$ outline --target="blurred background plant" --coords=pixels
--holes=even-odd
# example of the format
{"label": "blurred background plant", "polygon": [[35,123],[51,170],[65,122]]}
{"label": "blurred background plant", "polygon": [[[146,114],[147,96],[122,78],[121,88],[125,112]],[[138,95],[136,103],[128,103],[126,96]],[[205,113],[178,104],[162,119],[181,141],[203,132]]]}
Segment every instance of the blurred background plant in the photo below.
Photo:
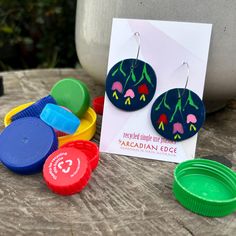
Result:
{"label": "blurred background plant", "polygon": [[40,67],[38,68],[59,67],[74,67],[78,61],[76,54],[74,38],[75,22],[76,0],[70,0],[68,1],[62,0],[0,0],[0,70],[22,69]]}

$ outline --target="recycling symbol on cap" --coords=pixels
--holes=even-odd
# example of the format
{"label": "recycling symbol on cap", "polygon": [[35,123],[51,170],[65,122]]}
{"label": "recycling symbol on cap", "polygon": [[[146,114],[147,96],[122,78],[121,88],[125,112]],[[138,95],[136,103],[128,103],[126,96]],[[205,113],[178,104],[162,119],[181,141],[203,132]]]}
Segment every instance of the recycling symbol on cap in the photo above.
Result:
{"label": "recycling symbol on cap", "polygon": [[[65,172],[65,174],[70,172],[70,167],[71,167],[73,163],[72,160],[69,159],[69,160],[64,161],[66,162],[62,161],[58,163],[58,167],[64,174]],[[62,167],[64,164],[64,163],[68,163],[67,166],[67,168],[66,169]]]}

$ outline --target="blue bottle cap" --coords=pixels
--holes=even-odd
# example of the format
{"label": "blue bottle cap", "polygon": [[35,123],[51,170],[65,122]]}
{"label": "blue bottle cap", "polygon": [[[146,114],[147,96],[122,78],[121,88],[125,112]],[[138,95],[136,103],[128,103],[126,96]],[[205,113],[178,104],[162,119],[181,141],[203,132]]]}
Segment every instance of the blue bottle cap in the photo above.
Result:
{"label": "blue bottle cap", "polygon": [[47,125],[42,121],[38,118],[32,117],[26,117],[13,122],[7,127],[3,131],[0,136],[0,159],[3,164],[10,170],[19,174],[33,174],[41,171],[44,163],[47,157],[58,148],[58,141],[55,133],[52,128]]}
{"label": "blue bottle cap", "polygon": [[37,101],[33,104],[30,106],[19,112],[13,116],[12,116],[11,120],[14,121],[21,118],[28,117],[39,117],[42,111],[46,104],[50,103],[55,104],[56,104],[56,102],[54,98],[50,95],[47,96]]}
{"label": "blue bottle cap", "polygon": [[57,105],[51,104],[47,104],[43,110],[40,116],[40,117],[42,120],[53,128],[56,129],[65,133],[72,134],[77,130],[80,124],[80,121],[78,117],[77,117],[72,113]]}

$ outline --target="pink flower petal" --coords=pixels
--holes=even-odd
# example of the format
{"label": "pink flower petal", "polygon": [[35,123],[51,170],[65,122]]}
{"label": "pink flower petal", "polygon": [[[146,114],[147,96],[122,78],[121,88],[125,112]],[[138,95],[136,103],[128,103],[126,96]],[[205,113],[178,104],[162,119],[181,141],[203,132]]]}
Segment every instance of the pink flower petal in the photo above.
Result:
{"label": "pink flower petal", "polygon": [[197,122],[197,119],[195,115],[193,114],[188,114],[187,117],[187,123],[193,123],[193,124]]}
{"label": "pink flower petal", "polygon": [[183,134],[184,133],[183,126],[181,123],[178,122],[174,124],[173,127],[173,134],[178,133]]}
{"label": "pink flower petal", "polygon": [[112,91],[116,90],[120,93],[122,93],[123,89],[123,88],[122,84],[118,81],[117,81],[113,83],[112,87]]}
{"label": "pink flower petal", "polygon": [[135,97],[135,95],[132,89],[128,89],[125,94],[124,97],[128,97],[133,98]]}

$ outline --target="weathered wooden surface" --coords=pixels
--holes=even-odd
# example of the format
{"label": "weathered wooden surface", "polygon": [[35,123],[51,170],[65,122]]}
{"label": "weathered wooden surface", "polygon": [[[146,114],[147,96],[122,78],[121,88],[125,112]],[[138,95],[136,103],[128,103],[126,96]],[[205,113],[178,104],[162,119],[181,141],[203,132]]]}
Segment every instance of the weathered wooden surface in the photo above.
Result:
{"label": "weathered wooden surface", "polygon": [[[196,215],[182,208],[172,196],[172,172],[176,164],[115,155],[101,154],[101,161],[89,184],[81,193],[68,197],[59,196],[50,192],[44,182],[41,174],[30,176],[19,176],[9,171],[0,164],[0,235],[95,235],[196,235],[236,235],[236,214],[221,218],[212,219]],[[47,94],[53,84],[60,79],[69,76],[78,77],[87,84],[93,97],[98,95],[102,95],[104,91],[103,87],[98,85],[81,70],[64,69],[66,70],[35,70],[4,73],[5,96],[0,97],[0,106],[1,130],[3,126],[3,118],[5,113],[13,107],[26,102],[38,99]],[[197,156],[212,155],[212,154],[223,155],[232,161],[234,170],[236,165],[236,110],[227,108],[216,113],[209,115],[203,129],[200,131],[197,148]],[[99,142],[101,122],[101,117],[98,117],[97,132],[93,140]]]}

